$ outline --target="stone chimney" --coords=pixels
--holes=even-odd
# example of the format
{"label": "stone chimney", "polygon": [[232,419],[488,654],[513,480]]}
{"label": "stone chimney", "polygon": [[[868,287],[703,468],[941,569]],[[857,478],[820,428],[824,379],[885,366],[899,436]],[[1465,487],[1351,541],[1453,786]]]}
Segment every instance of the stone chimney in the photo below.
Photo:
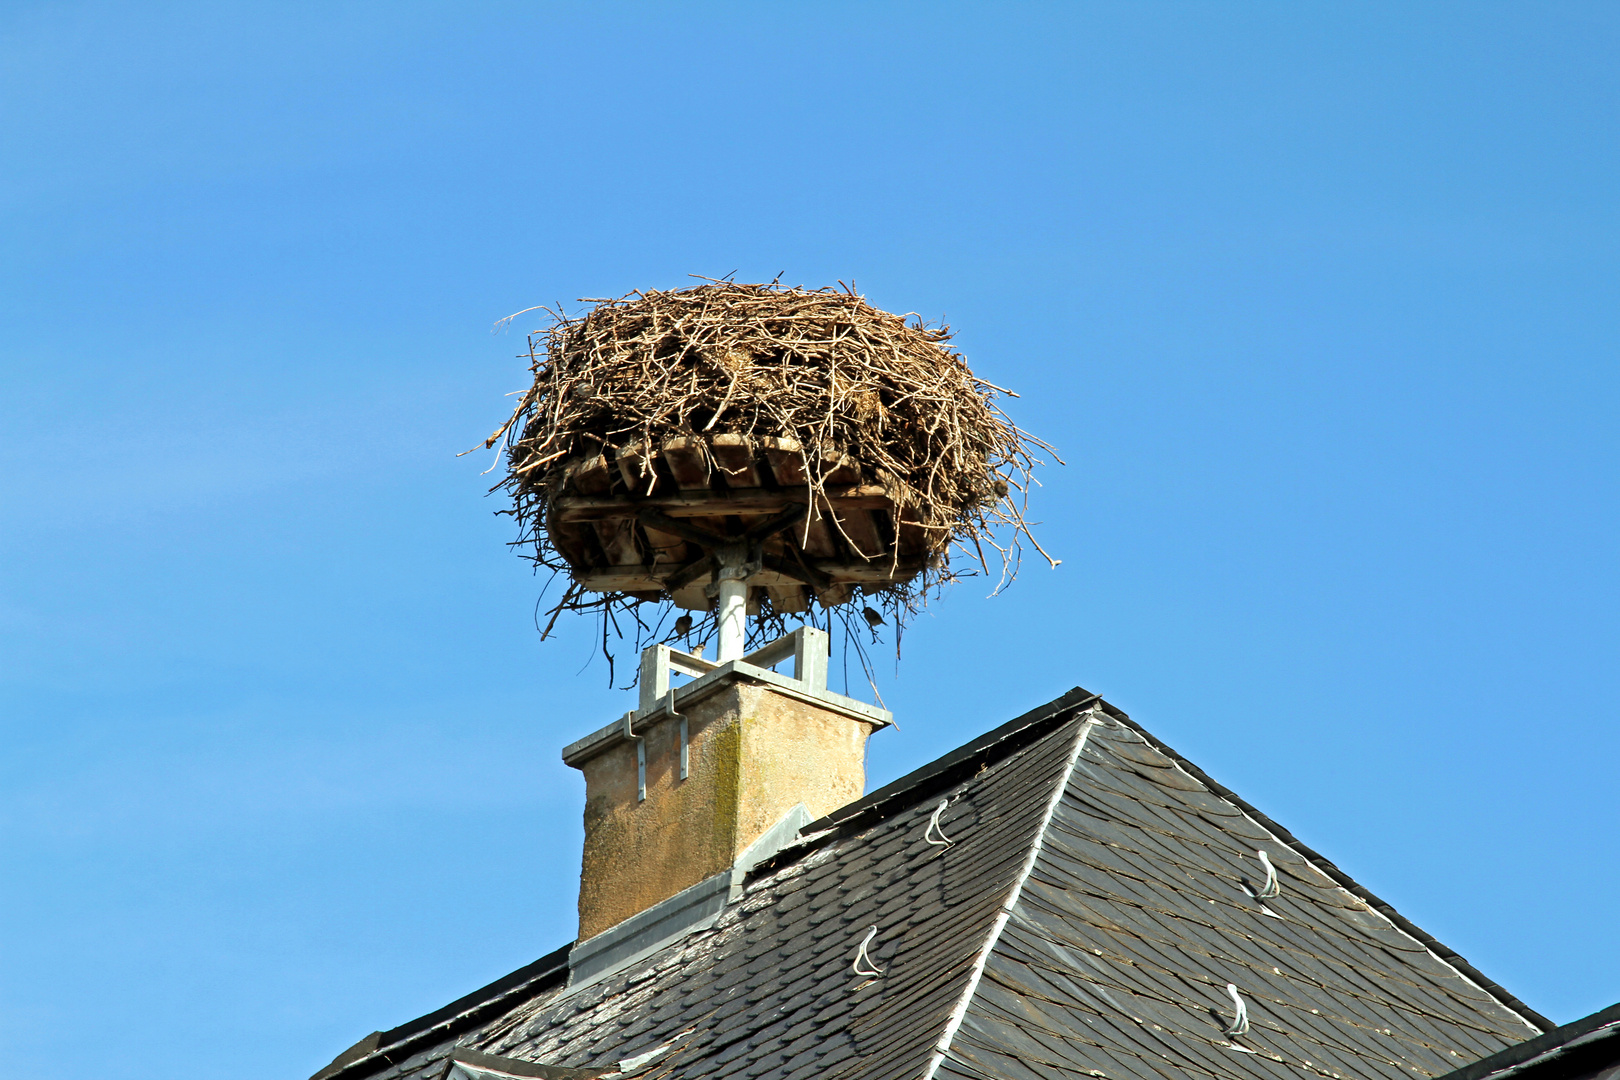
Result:
{"label": "stone chimney", "polygon": [[[864,751],[870,733],[890,722],[889,712],[827,691],[829,635],[813,628],[803,628],[741,659],[718,664],[659,645],[645,650],[641,660],[639,707],[616,722],[564,748],[563,760],[584,773],[586,783],[585,834],[575,969],[595,955],[597,969],[648,946],[706,914],[717,914],[744,869],[795,839],[799,828],[864,794]],[[793,678],[770,670],[791,657]],[[693,677],[677,687],[670,680],[680,673]]]}

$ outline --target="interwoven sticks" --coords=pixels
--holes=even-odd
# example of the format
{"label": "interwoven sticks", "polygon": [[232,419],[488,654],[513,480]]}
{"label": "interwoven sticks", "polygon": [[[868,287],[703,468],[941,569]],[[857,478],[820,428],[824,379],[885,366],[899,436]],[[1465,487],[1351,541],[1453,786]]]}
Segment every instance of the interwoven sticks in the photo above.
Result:
{"label": "interwoven sticks", "polygon": [[647,514],[673,515],[708,534],[736,536],[765,516],[797,503],[808,509],[797,524],[771,541],[749,605],[758,637],[782,631],[782,616],[838,608],[858,589],[903,622],[932,588],[959,576],[950,563],[953,551],[1006,584],[1018,570],[1021,538],[1035,545],[1022,516],[1037,449],[1051,449],[1014,426],[994,403],[999,389],[976,378],[949,344],[951,333],[875,309],[852,291],[713,282],[687,289],[630,293],[571,319],[555,312],[552,325],[529,339],[533,384],[485,446],[506,441],[508,472],[502,484],[511,495],[523,545],[538,564],[569,574],[571,587],[554,611],[599,608],[610,616],[651,602],[704,610],[702,551],[677,533],[650,526]]}

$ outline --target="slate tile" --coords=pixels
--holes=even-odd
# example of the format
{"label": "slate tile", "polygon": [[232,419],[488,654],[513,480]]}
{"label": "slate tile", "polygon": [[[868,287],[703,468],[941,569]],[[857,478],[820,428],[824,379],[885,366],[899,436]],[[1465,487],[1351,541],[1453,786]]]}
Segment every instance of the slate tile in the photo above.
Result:
{"label": "slate tile", "polygon": [[997,1080],[1047,1080],[1015,1057],[991,1046],[987,1041],[976,1039],[970,1034],[960,1036],[953,1044],[950,1056],[980,1070],[980,1075],[997,1078]]}
{"label": "slate tile", "polygon": [[[946,1061],[939,1076],[1008,1075],[1018,1066],[1042,1080],[1100,1071],[1119,1080],[1280,1077],[1311,1062],[1348,1075],[1410,1079],[1411,1068],[1387,1064],[1392,1055],[1437,1070],[1453,1064],[1444,1041],[1494,1048],[1513,1023],[1503,1010],[1385,922],[1358,910],[1345,893],[1233,806],[1192,782],[1128,729],[1099,725],[1061,801],[1037,867],[962,1025],[963,1054]],[[911,1080],[921,1071],[1002,900],[1018,874],[1078,727],[1071,722],[972,778],[750,880],[746,903],[726,914],[722,931],[689,955],[678,949],[652,979],[613,979],[570,1001],[533,1003],[484,1029],[490,1037],[548,1047],[558,1062],[605,1061],[632,1045],[655,1044],[698,1021],[704,1029],[660,1075]],[[1241,983],[1250,999],[1254,1041],[1298,1066],[1218,1046],[1225,978]],[[1237,879],[1259,877],[1253,846],[1264,845],[1284,878],[1278,921],[1258,915]],[[872,951],[885,976],[857,981],[848,966],[867,925],[881,926]],[[930,814],[942,797],[953,799],[941,820],[955,845],[938,849],[921,840]]]}

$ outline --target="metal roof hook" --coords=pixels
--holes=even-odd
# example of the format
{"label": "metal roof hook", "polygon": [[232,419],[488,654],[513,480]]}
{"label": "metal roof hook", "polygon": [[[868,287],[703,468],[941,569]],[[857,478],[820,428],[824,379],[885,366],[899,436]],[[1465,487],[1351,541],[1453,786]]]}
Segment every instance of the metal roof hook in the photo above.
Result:
{"label": "metal roof hook", "polygon": [[932,814],[925,832],[925,840],[929,845],[949,847],[955,842],[943,833],[939,823],[941,815],[949,807],[949,798],[941,802]]}
{"label": "metal roof hook", "polygon": [[1260,849],[1257,853],[1259,859],[1266,871],[1266,877],[1263,885],[1254,895],[1257,900],[1264,900],[1274,898],[1280,895],[1280,886],[1277,871],[1270,861],[1267,853]]}
{"label": "metal roof hook", "polygon": [[883,975],[883,970],[877,968],[868,955],[867,948],[877,933],[877,926],[873,925],[869,930],[859,946],[852,968],[855,974],[865,976],[879,976]]}
{"label": "metal roof hook", "polygon": [[1235,1006],[1235,1017],[1231,1025],[1224,1029],[1224,1034],[1230,1037],[1236,1037],[1248,1033],[1250,1026],[1246,1004],[1240,996],[1236,984],[1229,983],[1225,986]]}

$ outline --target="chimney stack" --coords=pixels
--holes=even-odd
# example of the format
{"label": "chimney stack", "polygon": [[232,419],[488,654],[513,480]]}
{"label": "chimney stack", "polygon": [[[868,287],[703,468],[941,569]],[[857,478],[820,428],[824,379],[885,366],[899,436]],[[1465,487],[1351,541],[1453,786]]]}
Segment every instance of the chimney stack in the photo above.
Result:
{"label": "chimney stack", "polygon": [[[693,914],[662,910],[682,906],[717,913],[742,871],[797,837],[798,828],[861,796],[864,791],[864,751],[870,733],[892,721],[888,711],[827,691],[829,638],[825,631],[805,627],[743,658],[719,664],[660,645],[644,650],[641,664],[639,709],[563,749],[564,763],[583,771],[586,780],[585,837],[580,895],[579,962],[593,954],[591,940],[619,926],[617,945],[605,937],[597,948],[620,954],[661,935],[655,925],[690,924]],[[769,669],[791,657],[795,668],[791,679]],[[680,686],[671,685],[676,672],[694,677]]]}

